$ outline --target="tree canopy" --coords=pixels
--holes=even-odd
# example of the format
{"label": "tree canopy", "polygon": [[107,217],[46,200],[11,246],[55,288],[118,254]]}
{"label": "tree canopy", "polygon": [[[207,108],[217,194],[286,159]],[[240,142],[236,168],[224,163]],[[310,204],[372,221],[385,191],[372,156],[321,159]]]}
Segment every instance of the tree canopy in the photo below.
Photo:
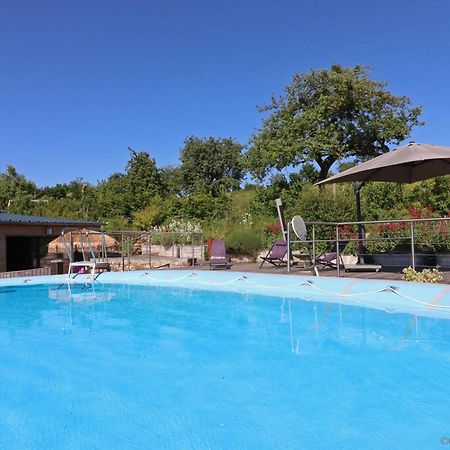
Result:
{"label": "tree canopy", "polygon": [[129,148],[131,155],[126,168],[126,180],[128,192],[128,200],[132,209],[135,210],[142,208],[149,204],[154,197],[159,193],[161,184],[158,170],[154,159],[146,152],[137,152]]}
{"label": "tree canopy", "polygon": [[[106,222],[109,230],[148,230],[154,227],[170,227],[176,222],[200,222],[206,237],[225,238],[228,248],[243,249],[243,243],[248,242],[249,255],[257,256],[254,250],[273,241],[277,227],[274,199],[282,197],[287,217],[300,213],[306,220],[325,221],[354,220],[354,194],[352,186],[344,183],[334,189],[326,186],[321,191],[313,184],[326,177],[334,162],[341,163],[340,169],[387,151],[389,147],[408,137],[413,127],[420,124],[421,107],[413,106],[409,98],[395,95],[387,90],[387,84],[370,78],[368,69],[359,66],[347,68],[336,65],[327,70],[313,70],[305,74],[295,74],[291,83],[279,97],[274,97],[269,105],[261,109],[265,113],[261,127],[250,139],[248,153],[243,155],[243,146],[232,138],[190,136],[186,139],[180,152],[179,164],[160,168],[148,152],[130,150],[128,163],[122,170],[93,185],[79,178],[71,182],[40,188],[10,166],[0,176],[0,209],[18,213],[100,220]],[[446,216],[450,208],[450,176],[405,186],[377,183],[369,183],[361,193],[361,200],[368,220],[409,217],[411,212]],[[248,173],[267,182],[241,187],[244,177]]]}
{"label": "tree canopy", "polygon": [[131,213],[131,208],[128,184],[128,180],[125,174],[119,173],[115,173],[106,180],[99,183],[97,190],[98,198],[99,203],[102,205],[103,213],[103,217],[129,217]]}
{"label": "tree canopy", "polygon": [[160,169],[159,171],[162,189],[165,195],[174,196],[178,196],[183,192],[183,187],[181,175],[181,171],[180,167],[172,166],[168,166]]}
{"label": "tree canopy", "polygon": [[29,180],[23,175],[18,173],[16,169],[13,166],[9,165],[6,169],[5,173],[0,174],[0,209],[10,208],[10,211],[15,212],[22,211],[26,213],[30,212],[31,205],[30,203],[36,193],[36,186],[33,182]]}
{"label": "tree canopy", "polygon": [[188,194],[201,193],[207,193],[215,196],[223,192],[229,192],[239,189],[244,173],[244,167],[242,153],[243,146],[230,138],[216,138],[212,137],[206,138],[190,137],[185,140],[180,157],[181,165],[180,169],[182,182],[184,188]]}
{"label": "tree canopy", "polygon": [[283,96],[273,97],[270,104],[259,110],[270,113],[263,121],[262,126],[252,137],[248,154],[248,166],[251,173],[259,179],[263,179],[272,169],[281,170],[287,167],[300,165],[306,162],[315,162],[319,167],[319,180],[325,179],[333,163],[342,158],[352,157],[361,160],[376,156],[389,150],[388,144],[396,145],[409,136],[412,128],[423,123],[419,119],[421,107],[411,105],[411,101],[408,97],[395,95],[387,90],[387,83],[370,79],[368,69],[361,66],[345,68],[336,64],[328,70],[313,70],[305,74],[298,73],[293,76],[292,83],[286,87]]}

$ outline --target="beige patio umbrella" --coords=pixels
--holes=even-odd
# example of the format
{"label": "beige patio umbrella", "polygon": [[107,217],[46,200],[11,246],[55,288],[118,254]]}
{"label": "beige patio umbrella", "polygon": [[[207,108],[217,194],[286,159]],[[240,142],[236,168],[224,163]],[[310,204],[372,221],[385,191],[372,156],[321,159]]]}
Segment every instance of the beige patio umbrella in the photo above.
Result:
{"label": "beige patio umbrella", "polygon": [[[351,168],[315,184],[318,185],[346,182],[355,182],[356,206],[356,216],[357,222],[362,222],[362,217],[360,203],[360,189],[368,181],[396,182],[401,183],[411,183],[427,179],[450,174],[450,147],[411,142],[405,146],[399,148]],[[358,225],[360,242],[364,240],[364,231],[362,225]]]}
{"label": "beige patio umbrella", "polygon": [[[93,251],[98,252],[102,252],[103,238],[106,251],[113,251],[118,250],[119,246],[118,242],[114,238],[104,233],[102,238],[102,232],[83,229],[75,230],[64,232],[64,239],[68,246],[70,243],[70,235],[72,232],[73,247],[78,249],[80,251],[90,251],[86,236],[86,231],[89,231],[89,238]],[[60,236],[48,244],[48,253],[62,253],[66,251],[63,241],[62,236]],[[80,239],[80,232],[81,234],[81,242]]]}
{"label": "beige patio umbrella", "polygon": [[411,183],[431,178],[450,174],[450,147],[438,146],[427,144],[416,143],[412,142],[404,146],[351,168],[318,183],[316,184],[336,183],[352,181],[356,181],[364,183],[368,181],[379,181],[405,183]]}

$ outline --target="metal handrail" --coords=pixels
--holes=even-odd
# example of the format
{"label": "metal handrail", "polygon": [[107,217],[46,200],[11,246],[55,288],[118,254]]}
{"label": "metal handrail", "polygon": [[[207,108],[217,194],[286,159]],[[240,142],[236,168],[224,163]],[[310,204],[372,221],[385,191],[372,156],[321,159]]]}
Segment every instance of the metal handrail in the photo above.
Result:
{"label": "metal handrail", "polygon": [[[436,218],[398,219],[388,219],[372,221],[331,222],[314,221],[304,222],[308,226],[312,226],[312,239],[300,240],[291,240],[291,222],[288,223],[287,242],[288,250],[287,254],[288,262],[287,266],[290,273],[292,255],[291,248],[291,244],[295,243],[312,244],[312,262],[317,275],[318,274],[315,263],[316,250],[315,247],[316,243],[325,243],[336,242],[337,246],[337,276],[340,277],[339,250],[339,242],[343,240],[351,242],[368,242],[399,240],[398,241],[409,239],[411,248],[411,265],[414,270],[416,266],[415,261],[416,252],[415,249],[415,233],[414,226],[416,223],[439,222],[445,222],[450,221],[450,217],[438,217]],[[391,223],[395,224],[402,223],[409,224],[409,235],[383,238],[384,237],[364,237],[364,239],[359,238],[339,238],[339,227],[347,225],[366,225],[389,224]],[[335,228],[336,239],[315,239],[316,230],[315,226],[327,226]]]}
{"label": "metal handrail", "polygon": [[[164,255],[163,258],[176,259],[182,256],[189,259],[192,266],[196,266],[199,256],[201,260],[205,243],[203,232],[181,231],[126,230],[124,231],[106,231],[106,234],[116,238],[119,244],[119,252],[121,260],[121,266],[123,271],[132,267],[133,258],[138,257],[144,258],[144,253],[135,252],[134,247],[137,243],[142,244],[145,248],[145,253],[147,256],[147,263],[149,268],[153,268],[154,256],[152,250],[155,246],[162,245],[167,241],[168,246],[171,247],[171,255]],[[158,245],[158,238],[165,238],[166,238]],[[183,254],[178,249],[179,245],[183,247]],[[201,249],[200,255],[197,249],[199,245]]]}
{"label": "metal handrail", "polygon": [[[410,239],[410,235],[406,235],[408,236],[398,236],[389,238],[375,238],[367,237],[366,236],[365,241],[386,241],[395,240]],[[322,239],[314,240],[314,242],[311,238],[311,240],[290,240],[291,243],[327,243],[334,242],[337,240],[333,239]],[[348,238],[346,237],[339,240],[343,241],[354,242],[358,242],[361,240],[358,238]]]}
{"label": "metal handrail", "polygon": [[311,221],[309,222],[305,221],[305,225],[325,225],[332,226],[355,225],[373,224],[392,223],[408,223],[442,221],[449,221],[450,217],[440,217],[438,218],[429,218],[407,219],[387,219],[372,221],[362,221],[340,222],[331,222]]}

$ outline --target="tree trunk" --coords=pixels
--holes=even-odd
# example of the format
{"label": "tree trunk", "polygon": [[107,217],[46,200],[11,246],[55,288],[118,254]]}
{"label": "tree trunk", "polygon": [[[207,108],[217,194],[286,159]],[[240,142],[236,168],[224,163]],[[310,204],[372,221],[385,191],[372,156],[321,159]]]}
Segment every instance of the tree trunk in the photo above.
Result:
{"label": "tree trunk", "polygon": [[333,159],[327,158],[324,160],[320,159],[316,159],[317,164],[318,164],[320,169],[319,172],[319,180],[317,181],[322,181],[326,179],[328,176],[329,171],[331,167],[336,160],[337,159]]}

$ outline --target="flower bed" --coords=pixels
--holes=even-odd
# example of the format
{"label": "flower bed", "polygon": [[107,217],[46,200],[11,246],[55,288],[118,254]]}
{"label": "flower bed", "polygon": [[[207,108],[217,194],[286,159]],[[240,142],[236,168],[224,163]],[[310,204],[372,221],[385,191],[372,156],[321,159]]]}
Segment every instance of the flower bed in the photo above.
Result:
{"label": "flower bed", "polygon": [[[431,219],[430,221],[418,222],[413,223],[414,233],[415,251],[419,253],[433,254],[438,253],[446,253],[450,252],[450,241],[449,237],[450,225],[448,221],[433,221],[432,210],[429,208],[422,210],[411,208],[407,219]],[[411,222],[390,222],[392,223],[375,224],[370,226],[367,233],[368,240],[367,247],[371,253],[378,253],[395,252],[395,250],[401,249],[401,253],[406,253],[410,252],[411,244]]]}

